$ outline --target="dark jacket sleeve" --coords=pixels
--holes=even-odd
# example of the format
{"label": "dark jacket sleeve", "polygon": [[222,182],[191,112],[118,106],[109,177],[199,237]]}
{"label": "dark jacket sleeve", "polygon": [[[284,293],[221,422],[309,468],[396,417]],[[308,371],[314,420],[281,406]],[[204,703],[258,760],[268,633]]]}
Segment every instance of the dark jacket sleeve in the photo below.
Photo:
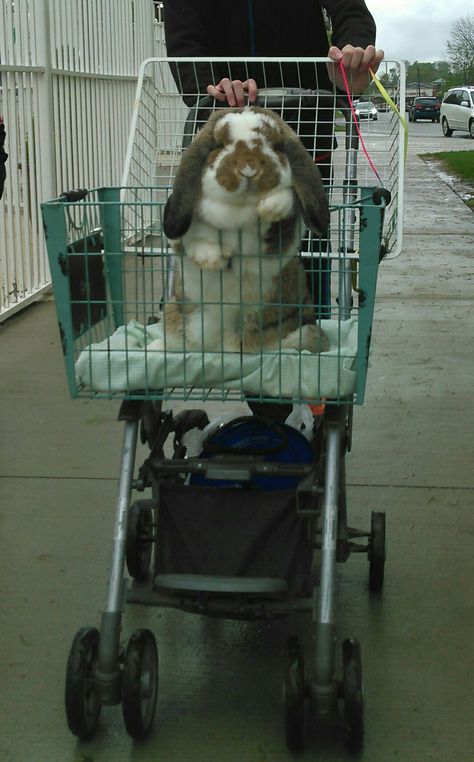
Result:
{"label": "dark jacket sleeve", "polygon": [[[208,58],[212,57],[208,44],[209,32],[206,28],[205,18],[199,3],[194,0],[164,0],[164,24],[167,54],[170,58],[177,57]],[[185,102],[189,105],[195,102],[197,91],[205,96],[207,85],[217,81],[209,63],[196,65],[191,63],[171,66],[173,76],[179,92],[183,94]]]}
{"label": "dark jacket sleeve", "polygon": [[340,49],[348,44],[365,48],[371,44],[375,44],[376,26],[372,16],[363,0],[322,0],[321,4],[327,11],[331,19],[333,28],[332,43]]}

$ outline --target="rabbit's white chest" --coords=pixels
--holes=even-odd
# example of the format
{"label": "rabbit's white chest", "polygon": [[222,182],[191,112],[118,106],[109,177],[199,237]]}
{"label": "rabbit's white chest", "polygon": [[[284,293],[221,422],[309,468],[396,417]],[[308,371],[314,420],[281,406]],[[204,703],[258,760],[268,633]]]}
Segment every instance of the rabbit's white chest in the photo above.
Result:
{"label": "rabbit's white chest", "polygon": [[186,255],[205,271],[214,270],[223,270],[227,268],[231,259],[235,256],[258,256],[261,252],[264,240],[269,230],[270,225],[253,215],[241,216],[243,223],[242,227],[233,226],[229,228],[217,228],[200,217],[196,218],[182,240]]}
{"label": "rabbit's white chest", "polygon": [[246,198],[242,199],[242,203],[230,203],[224,200],[205,197],[202,199],[198,209],[198,217],[203,223],[222,230],[234,230],[242,228],[257,222],[257,215],[256,208],[257,202],[255,194],[247,194]]}

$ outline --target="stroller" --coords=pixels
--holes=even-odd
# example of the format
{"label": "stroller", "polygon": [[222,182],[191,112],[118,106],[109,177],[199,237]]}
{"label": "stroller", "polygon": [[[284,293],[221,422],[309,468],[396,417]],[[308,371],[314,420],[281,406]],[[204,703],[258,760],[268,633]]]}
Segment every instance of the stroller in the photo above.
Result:
{"label": "stroller", "polygon": [[[273,352],[247,356],[243,353],[174,351],[155,352],[148,346],[163,328],[162,306],[169,297],[174,261],[162,229],[163,212],[180,156],[212,108],[196,91],[196,108],[187,109],[174,88],[168,59],[153,59],[143,63],[122,187],[68,192],[42,208],[67,375],[72,397],[122,399],[119,416],[124,428],[110,580],[100,628],[81,628],[73,639],[66,672],[66,716],[71,732],[83,740],[94,736],[102,706],[122,703],[125,728],[134,739],[144,739],[153,727],[158,685],[158,653],[154,633],[141,627],[121,646],[123,604],[174,608],[199,615],[254,620],[307,612],[314,643],[309,659],[297,637],[288,639],[283,711],[287,746],[294,751],[304,748],[307,702],[316,720],[330,723],[341,715],[348,748],[359,750],[363,741],[363,687],[360,643],[354,637],[342,643],[342,676],[336,675],[336,567],[353,553],[367,553],[370,594],[379,594],[383,587],[385,556],[385,513],[373,511],[367,532],[348,527],[346,500],[345,457],[352,447],[352,405],[363,404],[379,264],[383,255],[397,253],[401,194],[398,122],[388,113],[376,133],[368,123],[365,137],[384,158],[388,189],[359,183],[357,163],[359,141],[348,102],[335,92],[296,90],[286,87],[259,92],[259,104],[278,111],[303,139],[305,130],[314,135],[314,114],[326,109],[344,139],[327,179],[332,221],[325,241],[306,233],[301,249],[307,273],[330,295],[315,319],[330,338],[330,351],[321,354]],[[196,402],[247,402],[257,413],[212,420]],[[150,450],[137,471],[135,465],[138,437]],[[265,412],[286,405],[293,409],[286,421]],[[170,401],[185,402],[186,408],[176,414],[163,403]],[[324,61],[291,61],[302,71]],[[148,497],[132,500],[132,491],[148,492]],[[262,67],[276,63],[258,60]]]}

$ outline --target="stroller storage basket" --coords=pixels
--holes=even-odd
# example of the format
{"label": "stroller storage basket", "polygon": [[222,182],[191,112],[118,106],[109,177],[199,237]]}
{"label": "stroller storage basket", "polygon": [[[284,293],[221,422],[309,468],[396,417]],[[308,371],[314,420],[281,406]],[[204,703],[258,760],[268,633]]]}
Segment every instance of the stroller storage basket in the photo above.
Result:
{"label": "stroller storage basket", "polygon": [[[295,511],[295,490],[255,491],[229,488],[222,490],[211,487],[197,487],[170,485],[163,482],[159,491],[158,533],[162,539],[158,545],[155,560],[155,585],[164,586],[162,577],[179,576],[185,586],[184,576],[237,578],[234,583],[237,587],[239,578],[255,580],[254,595],[262,592],[262,580],[279,580],[280,584],[272,585],[276,592],[294,595],[308,592],[310,579],[312,548],[307,528]],[[252,595],[252,587],[247,583],[246,590]]]}
{"label": "stroller storage basket", "polygon": [[[284,350],[249,352],[227,351],[223,344],[210,351],[190,351],[184,340],[180,351],[166,348],[166,323],[160,310],[167,296],[173,256],[162,230],[164,208],[170,189],[166,186],[135,189],[106,188],[89,191],[83,200],[72,200],[66,195],[42,206],[60,332],[71,396],[140,399],[297,401],[363,402],[377,275],[381,252],[381,234],[385,203],[371,188],[352,188],[349,201],[331,205],[331,224],[327,240],[311,239],[302,254],[314,284],[325,270],[331,269],[331,301],[322,309],[315,305],[314,320],[330,340],[329,351],[317,354]],[[212,299],[221,306],[220,319],[224,321],[227,296],[223,287]],[[348,225],[358,250],[347,250]],[[164,350],[155,350],[152,343],[159,337],[164,338]],[[302,314],[304,304],[283,305]]]}

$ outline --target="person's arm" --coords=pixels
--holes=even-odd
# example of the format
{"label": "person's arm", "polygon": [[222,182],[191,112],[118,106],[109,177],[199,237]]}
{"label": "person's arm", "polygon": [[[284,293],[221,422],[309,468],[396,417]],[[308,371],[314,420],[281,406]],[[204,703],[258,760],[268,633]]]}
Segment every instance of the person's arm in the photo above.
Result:
{"label": "person's arm", "polygon": [[328,65],[329,76],[339,89],[343,90],[344,86],[339,67],[339,63],[342,59],[353,92],[360,93],[366,88],[369,82],[368,68],[376,71],[384,55],[383,50],[376,50],[375,45],[376,26],[372,16],[363,0],[322,0],[322,5],[327,11],[331,19],[333,29],[332,44],[327,55],[336,63]]}
{"label": "person's arm", "polygon": [[[212,33],[202,9],[202,4],[193,0],[164,0],[164,15],[167,56],[172,57],[212,58],[213,50],[209,43]],[[211,64],[180,64],[171,67],[173,76],[179,91],[184,94],[184,100],[189,105],[193,105],[196,99],[193,95],[197,92],[210,95],[215,99],[230,106],[244,106],[246,94],[251,102],[256,101],[257,87],[254,79],[249,79],[244,82],[240,80],[232,80],[227,77],[221,78],[220,74],[214,70]]]}
{"label": "person's arm", "polygon": [[[200,3],[195,0],[164,0],[164,24],[167,53],[168,57],[199,57],[210,58],[209,41],[210,30],[206,28],[206,22]],[[195,65],[191,63],[171,67],[174,80],[180,93],[184,94],[184,100],[189,105],[193,105],[196,100],[196,93],[206,94],[208,84],[214,80],[210,65],[203,64]]]}

